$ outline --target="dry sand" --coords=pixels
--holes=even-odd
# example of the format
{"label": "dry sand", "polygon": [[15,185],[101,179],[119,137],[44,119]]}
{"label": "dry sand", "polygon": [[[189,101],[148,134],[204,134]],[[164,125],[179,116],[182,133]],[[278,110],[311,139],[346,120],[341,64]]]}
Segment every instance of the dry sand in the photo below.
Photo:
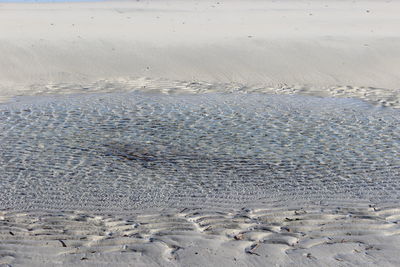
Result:
{"label": "dry sand", "polygon": [[[264,89],[270,92],[298,93],[318,95],[358,97],[388,106],[399,106],[400,70],[399,1],[284,1],[132,1],[122,2],[27,4],[0,4],[0,82],[0,98],[5,99],[12,96],[50,92],[68,92],[83,88],[95,89],[93,83],[107,84],[103,91],[112,91],[118,89],[132,90],[143,78],[154,79],[154,86],[159,87],[159,79],[167,80],[172,87],[177,83],[203,82],[208,83],[236,83],[238,87],[249,89]],[[189,85],[185,90],[197,89]]]}
{"label": "dry sand", "polygon": [[[0,4],[0,101],[9,103],[0,105],[0,185],[0,266],[226,266],[399,266],[400,232],[399,184],[398,180],[400,149],[398,142],[398,111],[390,110],[400,106],[400,2],[396,1],[130,1],[125,2]],[[299,94],[315,96],[351,97],[362,99],[379,107],[357,102],[326,102],[327,109],[273,102],[257,112],[271,114],[279,107],[274,120],[260,120],[255,129],[272,129],[280,137],[288,133],[287,140],[294,140],[289,132],[301,138],[289,146],[282,143],[269,154],[277,158],[275,172],[289,167],[292,183],[305,180],[305,184],[282,186],[274,179],[272,185],[257,179],[249,188],[239,174],[236,185],[219,177],[207,176],[210,181],[205,185],[184,184],[191,179],[177,177],[169,187],[169,179],[163,185],[148,179],[146,187],[146,174],[160,173],[166,160],[151,168],[147,166],[151,153],[122,145],[132,139],[122,139],[115,158],[139,158],[140,164],[114,163],[122,171],[138,170],[144,173],[138,182],[120,175],[115,181],[97,176],[109,162],[100,157],[73,158],[77,155],[92,156],[93,147],[103,149],[108,136],[90,135],[94,131],[111,131],[117,137],[126,130],[123,119],[127,116],[113,101],[125,95],[96,96],[97,102],[91,102],[90,97],[55,98],[12,98],[18,96],[130,92],[151,92],[141,111],[146,115],[142,126],[158,118],[153,129],[158,137],[169,126],[189,149],[192,142],[175,129],[188,129],[179,122],[192,123],[190,115],[203,113],[213,119],[224,108],[222,99],[194,110],[174,104],[179,112],[166,112],[164,99],[157,105],[146,105],[149,96],[193,94],[234,92],[240,94],[231,114],[226,110],[212,122],[245,125],[255,119],[241,105],[257,94]],[[322,155],[332,155],[340,164],[332,163],[329,157],[314,155],[315,163],[291,170],[299,162],[289,156],[290,147],[303,145],[312,152],[323,149]],[[300,170],[316,179],[325,171],[333,173],[332,183],[313,185],[296,174]],[[120,202],[118,192],[133,191],[143,197],[135,203],[135,198]],[[231,146],[205,138],[204,146],[228,151]],[[248,161],[254,158],[246,155],[243,170],[238,163],[232,168],[238,172],[255,171]],[[68,180],[74,171],[86,173],[83,180]],[[209,193],[197,198],[191,194],[196,187]],[[180,166],[190,169],[186,153]],[[66,135],[59,123],[75,130]],[[210,167],[225,169],[227,160]],[[78,116],[82,110],[90,110],[90,117]],[[37,160],[46,170],[29,164],[33,160]],[[343,170],[346,175],[337,180],[335,174]],[[211,156],[200,150],[195,156]],[[299,161],[308,161],[308,157],[298,156]],[[111,122],[103,128],[105,116]],[[165,148],[153,147],[155,154]],[[100,164],[91,169],[86,167],[92,163]],[[163,117],[176,123],[163,123]],[[86,122],[89,127],[79,135]]]}

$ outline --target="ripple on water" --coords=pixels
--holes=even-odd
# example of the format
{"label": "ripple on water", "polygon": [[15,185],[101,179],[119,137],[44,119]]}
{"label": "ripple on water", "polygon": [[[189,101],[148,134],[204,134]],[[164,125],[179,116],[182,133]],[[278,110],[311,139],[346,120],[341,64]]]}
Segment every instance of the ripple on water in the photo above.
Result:
{"label": "ripple on water", "polygon": [[0,105],[0,165],[1,183],[0,208],[17,207],[97,207],[126,208],[152,206],[169,206],[184,198],[199,204],[210,198],[229,203],[286,195],[292,197],[323,198],[339,194],[350,198],[365,197],[398,197],[400,186],[400,117],[399,111],[388,108],[377,108],[358,100],[258,94],[233,94],[169,95],[137,93],[82,95],[55,97],[27,98],[18,103]]}

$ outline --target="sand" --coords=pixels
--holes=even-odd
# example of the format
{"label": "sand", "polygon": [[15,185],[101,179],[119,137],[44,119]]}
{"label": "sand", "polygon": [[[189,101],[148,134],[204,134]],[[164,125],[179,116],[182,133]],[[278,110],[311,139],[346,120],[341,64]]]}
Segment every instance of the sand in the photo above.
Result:
{"label": "sand", "polygon": [[207,266],[211,265],[236,266],[264,266],[268,265],[287,266],[355,266],[359,265],[376,266],[396,266],[400,264],[397,256],[399,240],[399,226],[395,222],[399,217],[399,205],[370,205],[368,201],[340,202],[336,200],[334,203],[296,203],[291,205],[286,200],[284,207],[281,202],[261,204],[259,208],[229,209],[208,208],[204,209],[185,209],[153,210],[137,213],[100,213],[73,211],[67,212],[56,211],[6,212],[2,214],[2,238],[1,261],[16,266],[54,266],[63,265],[98,266]]}
{"label": "sand", "polygon": [[399,106],[400,75],[398,71],[400,59],[400,39],[398,31],[400,3],[395,1],[290,1],[141,1],[82,3],[1,4],[0,31],[0,79],[1,83],[0,98],[4,100],[15,95],[37,94],[44,92],[71,92],[81,88],[100,89],[93,84],[106,84],[103,91],[113,91],[119,89],[133,90],[144,79],[156,79],[153,83],[157,88],[159,79],[168,80],[167,84],[199,82],[208,83],[237,83],[239,88],[268,90],[274,92],[296,93],[326,96],[359,97],[382,105]]}
{"label": "sand", "polygon": [[399,266],[400,223],[400,148],[399,144],[400,70],[399,1],[253,1],[112,1],[84,3],[0,3],[0,266],[350,266]]}

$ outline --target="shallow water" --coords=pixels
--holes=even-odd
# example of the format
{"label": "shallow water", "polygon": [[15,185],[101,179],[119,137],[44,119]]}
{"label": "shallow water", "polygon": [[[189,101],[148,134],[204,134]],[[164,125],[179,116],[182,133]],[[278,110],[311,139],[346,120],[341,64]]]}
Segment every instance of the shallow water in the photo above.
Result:
{"label": "shallow water", "polygon": [[259,94],[225,94],[171,95],[135,93],[104,94],[22,98],[20,102],[0,105],[0,169],[1,181],[0,208],[30,207],[49,208],[130,208],[173,205],[185,203],[201,204],[210,199],[226,203],[238,203],[263,198],[283,196],[291,198],[328,198],[335,195],[347,198],[363,198],[398,199],[400,184],[400,111],[388,108],[377,108],[359,100]]}

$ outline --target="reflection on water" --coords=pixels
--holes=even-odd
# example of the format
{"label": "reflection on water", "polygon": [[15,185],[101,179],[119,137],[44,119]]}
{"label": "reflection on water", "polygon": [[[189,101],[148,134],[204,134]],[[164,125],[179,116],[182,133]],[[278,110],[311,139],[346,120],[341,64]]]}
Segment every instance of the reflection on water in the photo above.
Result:
{"label": "reflection on water", "polygon": [[154,206],[173,205],[175,200],[189,197],[194,201],[200,202],[208,198],[218,198],[222,201],[242,201],[285,194],[304,197],[330,196],[334,193],[354,197],[395,197],[400,187],[400,117],[399,111],[386,108],[377,108],[357,100],[291,96],[279,96],[255,94],[231,94],[169,95],[136,93],[123,93],[41,98],[29,98],[21,102],[0,106],[0,168],[2,193],[0,197],[1,208],[22,204],[48,207],[56,205],[85,207],[100,205],[120,207]]}

